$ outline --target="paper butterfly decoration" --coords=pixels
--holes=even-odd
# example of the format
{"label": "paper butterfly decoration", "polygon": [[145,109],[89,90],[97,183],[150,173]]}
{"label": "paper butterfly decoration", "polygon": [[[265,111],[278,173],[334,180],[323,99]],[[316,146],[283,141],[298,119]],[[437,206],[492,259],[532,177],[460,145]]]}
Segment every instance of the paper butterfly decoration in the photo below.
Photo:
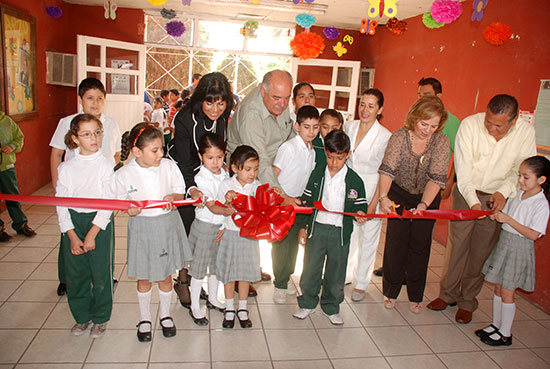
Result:
{"label": "paper butterfly decoration", "polygon": [[374,20],[371,20],[367,21],[366,19],[362,19],[361,22],[362,25],[360,31],[363,34],[375,35],[376,29],[378,22]]}
{"label": "paper butterfly decoration", "polygon": [[344,42],[348,42],[350,46],[351,45],[353,44],[353,35],[352,37],[349,33],[348,35],[344,36],[343,40]]}
{"label": "paper butterfly decoration", "polygon": [[241,28],[240,32],[246,39],[246,37],[251,38],[256,38],[256,36],[255,32],[257,29],[259,24],[258,21],[250,20],[245,23],[245,24],[243,28]]}
{"label": "paper butterfly decoration", "polygon": [[398,0],[369,0],[369,6],[368,15],[370,18],[374,18],[378,16],[381,17],[384,15],[390,18],[395,17],[397,13],[397,9],[396,4]]}
{"label": "paper butterfly decoration", "polygon": [[115,20],[116,18],[116,13],[117,7],[116,3],[113,2],[115,1],[106,1],[104,4],[105,14],[104,12],[105,19],[110,19]]}
{"label": "paper butterfly decoration", "polygon": [[335,51],[338,56],[339,57],[340,57],[346,53],[347,53],[347,49],[345,48],[341,42],[338,42],[334,47],[333,45],[333,50]]}

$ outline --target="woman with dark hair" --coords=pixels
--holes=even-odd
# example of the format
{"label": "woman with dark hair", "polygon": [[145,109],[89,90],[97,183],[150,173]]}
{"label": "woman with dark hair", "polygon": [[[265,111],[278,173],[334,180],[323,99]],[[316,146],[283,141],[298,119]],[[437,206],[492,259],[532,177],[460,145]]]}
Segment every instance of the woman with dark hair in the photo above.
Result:
{"label": "woman with dark hair", "polygon": [[303,106],[308,105],[315,106],[315,91],[312,85],[306,82],[298,82],[294,87],[292,93],[292,102],[295,108],[294,112],[291,112],[291,118],[294,123],[296,120],[296,112]]}
{"label": "woman with dark hair", "polygon": [[[205,75],[201,78],[188,104],[174,118],[175,135],[168,148],[168,155],[176,162],[184,177],[188,196],[198,200],[203,195],[196,186],[194,178],[198,172],[201,163],[198,155],[199,143],[205,133],[215,133],[227,140],[227,124],[234,102],[230,84],[225,76],[217,71]],[[190,307],[190,296],[189,292],[187,270],[182,269],[174,287],[182,305],[186,307]],[[184,224],[188,235],[195,216],[194,207],[184,206],[178,208]]]}

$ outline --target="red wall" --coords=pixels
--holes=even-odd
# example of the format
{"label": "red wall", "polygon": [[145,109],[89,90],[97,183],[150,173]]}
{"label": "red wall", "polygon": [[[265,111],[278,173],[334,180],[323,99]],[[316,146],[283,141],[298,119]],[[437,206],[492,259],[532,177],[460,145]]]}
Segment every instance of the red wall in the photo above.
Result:
{"label": "red wall", "polygon": [[22,194],[30,194],[50,181],[49,157],[50,153],[49,142],[60,118],[76,112],[77,89],[73,87],[54,86],[45,83],[46,60],[45,51],[56,51],[76,54],[76,34],[114,39],[124,41],[142,43],[142,38],[137,33],[137,24],[143,22],[143,11],[134,9],[118,9],[116,21],[109,21],[104,18],[103,8],[70,4],[60,1],[49,1],[47,5],[56,5],[62,8],[63,16],[58,19],[50,18],[45,12],[45,8],[36,6],[36,2],[28,1],[4,0],[3,3],[14,8],[28,13],[36,18],[37,74],[38,107],[39,115],[35,119],[18,123],[25,136],[25,144],[22,152],[17,155],[16,169],[18,173],[19,187]]}
{"label": "red wall", "polygon": [[[471,22],[472,0],[468,0],[462,3],[464,11],[460,19],[437,30],[430,30],[423,25],[421,15],[407,20],[408,30],[401,35],[394,35],[381,26],[374,36],[363,38],[361,63],[375,68],[375,86],[383,91],[385,96],[384,119],[382,123],[394,132],[401,126],[410,106],[416,99],[417,83],[420,78],[432,76],[440,80],[443,86],[443,100],[450,111],[462,119],[474,113],[483,111],[491,97],[500,93],[512,94],[518,99],[521,109],[535,110],[540,80],[550,78],[550,36],[547,23],[550,16],[550,8],[547,0],[518,1],[492,0],[488,3],[482,22]],[[546,310],[550,312],[550,235],[536,242],[537,283],[535,293],[525,295],[536,302]],[[484,40],[482,32],[490,23],[499,21],[512,27],[514,38],[501,46],[493,46]],[[446,244],[447,234],[447,224],[442,222],[436,226],[435,239]],[[447,208],[451,205],[447,200],[442,206]]]}

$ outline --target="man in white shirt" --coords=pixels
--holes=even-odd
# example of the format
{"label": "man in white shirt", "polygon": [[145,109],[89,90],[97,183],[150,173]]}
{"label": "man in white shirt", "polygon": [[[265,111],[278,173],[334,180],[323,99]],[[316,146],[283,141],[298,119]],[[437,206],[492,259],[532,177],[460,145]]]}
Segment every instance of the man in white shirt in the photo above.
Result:
{"label": "man in white shirt", "polygon": [[[518,119],[519,110],[517,100],[511,95],[497,95],[490,100],[485,113],[475,114],[463,120],[457,134],[455,148],[455,165],[457,177],[457,186],[453,191],[453,209],[466,209],[500,211],[505,207],[507,197],[515,197],[519,166],[523,160],[536,154],[535,131],[533,126],[526,122]],[[449,228],[449,240],[446,250],[445,264],[438,298],[426,306],[433,310],[443,310],[449,305],[459,304],[455,320],[460,323],[470,323],[472,314],[478,308],[477,296],[483,285],[482,267],[498,240],[501,227],[499,223],[484,216],[483,218],[469,221],[451,221]]]}

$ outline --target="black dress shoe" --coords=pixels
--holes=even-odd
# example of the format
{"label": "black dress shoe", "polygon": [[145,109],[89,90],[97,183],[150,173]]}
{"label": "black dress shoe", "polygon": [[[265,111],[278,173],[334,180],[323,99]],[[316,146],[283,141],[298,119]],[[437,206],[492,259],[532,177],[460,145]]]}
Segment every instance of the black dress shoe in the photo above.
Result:
{"label": "black dress shoe", "polygon": [[[488,327],[477,330],[474,332],[477,337],[481,338],[485,336],[489,336],[498,331],[498,328],[496,327],[492,324],[491,323]],[[485,329],[487,328],[492,328],[492,331],[490,332],[486,332]]]}
{"label": "black dress shoe", "polygon": [[57,294],[58,296],[62,296],[66,294],[67,290],[67,286],[66,283],[61,283],[63,282],[59,283],[57,290]]}
{"label": "black dress shoe", "polygon": [[36,235],[36,232],[29,227],[27,223],[24,223],[21,229],[17,230],[16,233],[19,234],[23,235],[26,237],[32,237]]}
{"label": "black dress shoe", "polygon": [[501,334],[498,330],[495,332],[499,337],[499,339],[492,339],[489,335],[481,337],[481,341],[486,344],[492,346],[510,346],[512,343],[512,336],[506,337]]}
{"label": "black dress shoe", "polygon": [[201,287],[200,299],[204,300],[208,300],[208,295],[206,291]]}
{"label": "black dress shoe", "polygon": [[225,312],[224,319],[222,323],[222,327],[225,328],[232,328],[234,327],[235,319],[229,320],[227,319],[227,315],[228,313],[232,313],[235,314],[235,311],[233,310],[226,310]]}
{"label": "black dress shoe", "polygon": [[207,299],[206,306],[209,310],[210,309],[216,310],[223,313],[224,311],[225,313],[225,308],[223,308],[216,306],[213,304],[208,300]]}
{"label": "black dress shoe", "polygon": [[238,314],[240,312],[246,312],[248,317],[248,315],[249,313],[247,309],[241,309],[237,311],[237,317],[239,320],[239,321],[241,328],[250,328],[252,327],[252,323],[250,319],[248,318],[244,320],[241,319]]}
{"label": "black dress shoe", "polygon": [[375,269],[373,272],[373,273],[375,276],[382,277],[383,275],[383,267],[382,267]]}
{"label": "black dress shoe", "polygon": [[[172,317],[169,316],[161,319],[160,318],[160,323],[164,337],[172,337],[176,335],[176,331],[177,331],[174,323]],[[162,324],[164,320],[169,320],[173,323],[172,327],[166,327]]]}
{"label": "black dress shoe", "polygon": [[207,326],[208,324],[208,319],[205,317],[199,318],[195,318],[193,314],[192,309],[189,309],[189,314],[191,317],[194,323],[200,326]]}
{"label": "black dress shoe", "polygon": [[151,331],[144,332],[140,332],[139,327],[143,324],[149,324],[151,327],[152,329],[152,325],[151,321],[140,321],[136,327],[138,328],[137,333],[137,335],[138,341],[143,342],[150,342],[152,338],[151,337]]}

